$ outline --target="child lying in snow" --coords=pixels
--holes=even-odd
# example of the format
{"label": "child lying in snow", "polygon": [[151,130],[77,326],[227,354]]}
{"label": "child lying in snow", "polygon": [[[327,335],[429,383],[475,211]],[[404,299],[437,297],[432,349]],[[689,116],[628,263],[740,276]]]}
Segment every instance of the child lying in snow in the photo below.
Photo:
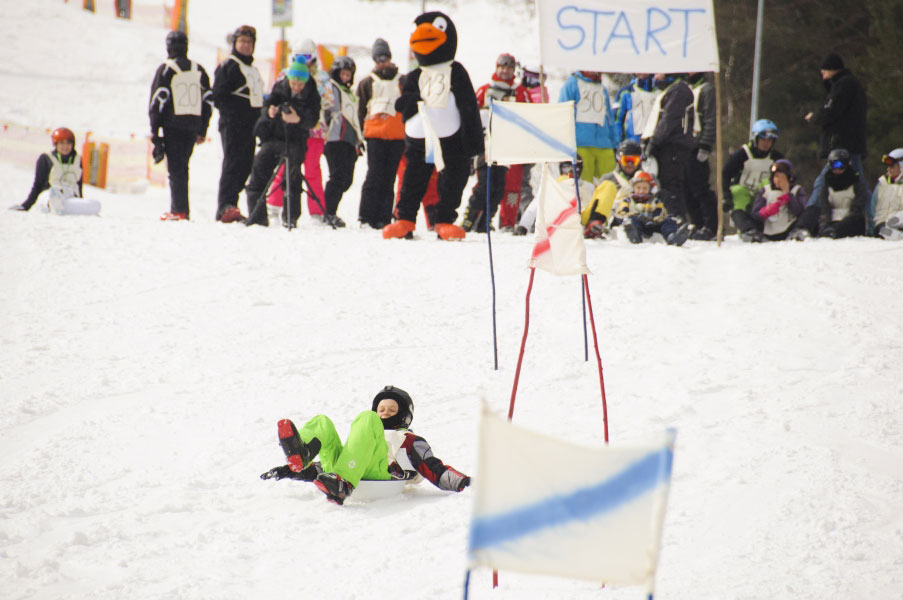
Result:
{"label": "child lying in snow", "polygon": [[[407,392],[394,386],[387,386],[374,397],[371,410],[361,412],[354,420],[344,446],[337,435],[333,422],[325,415],[318,415],[310,419],[298,430],[290,419],[280,420],[277,427],[280,442],[289,464],[276,467],[262,474],[261,479],[276,479],[289,478],[312,482],[327,495],[329,501],[341,505],[362,479],[373,480],[409,479],[418,484],[424,477],[440,489],[459,492],[470,485],[470,478],[434,457],[428,441],[408,430],[413,417],[413,401]],[[320,462],[312,462],[319,455]]]}

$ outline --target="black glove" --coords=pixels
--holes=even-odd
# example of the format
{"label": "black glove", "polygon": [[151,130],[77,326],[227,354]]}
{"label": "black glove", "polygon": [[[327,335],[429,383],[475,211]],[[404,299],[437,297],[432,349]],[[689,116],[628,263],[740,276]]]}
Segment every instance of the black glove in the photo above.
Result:
{"label": "black glove", "polygon": [[460,492],[461,491],[466,488],[470,486],[471,482],[471,478],[469,476],[465,476],[460,482],[458,486],[456,491]]}
{"label": "black glove", "polygon": [[732,200],[726,197],[722,199],[722,204],[723,212],[728,213],[734,209]]}
{"label": "black glove", "polygon": [[164,143],[163,139],[157,136],[153,136],[152,139],[153,146],[152,155],[155,164],[160,163],[163,159],[165,155]]}
{"label": "black glove", "polygon": [[319,463],[314,463],[300,472],[293,472],[288,465],[284,465],[272,468],[268,471],[261,474],[260,477],[263,480],[274,479],[279,480],[285,478],[304,481],[314,481],[322,470]]}

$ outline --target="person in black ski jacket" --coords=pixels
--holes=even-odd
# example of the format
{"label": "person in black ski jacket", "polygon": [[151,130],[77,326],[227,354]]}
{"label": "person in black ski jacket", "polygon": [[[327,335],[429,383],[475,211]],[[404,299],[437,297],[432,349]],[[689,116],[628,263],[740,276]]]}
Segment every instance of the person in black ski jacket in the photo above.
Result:
{"label": "person in black ski jacket", "polygon": [[212,97],[215,106],[219,111],[219,128],[223,149],[223,160],[219,186],[216,219],[227,223],[243,219],[237,206],[239,196],[251,171],[255,152],[254,128],[264,101],[263,81],[258,69],[253,64],[253,54],[256,42],[256,29],[247,25],[241,25],[232,35],[232,52],[217,68],[214,74]]}
{"label": "person in black ski jacket", "polygon": [[154,147],[153,156],[156,163],[166,157],[170,183],[171,199],[171,210],[161,216],[161,220],[183,220],[189,218],[189,161],[195,145],[204,143],[212,111],[212,103],[209,77],[202,66],[187,58],[188,39],[185,33],[173,30],[166,35],[167,60],[157,68],[151,88],[149,111],[151,136]]}
{"label": "person in black ski jacket", "polygon": [[289,478],[304,481],[311,481],[326,494],[329,501],[341,505],[354,490],[361,480],[406,480],[415,485],[425,479],[441,490],[461,492],[471,484],[471,478],[435,457],[428,442],[408,429],[413,418],[414,405],[411,396],[400,388],[388,385],[375,395],[370,409],[359,413],[352,424],[344,446],[340,441],[333,422],[325,415],[314,416],[298,430],[290,419],[279,420],[277,427],[279,440],[288,464],[275,467],[259,476],[264,480]]}
{"label": "person in black ski jacket", "polygon": [[[807,122],[821,127],[819,158],[826,159],[831,151],[840,148],[844,149],[850,154],[850,165],[859,175],[863,173],[862,161],[867,155],[867,99],[863,87],[847,68],[839,55],[832,53],[827,55],[820,66],[820,74],[827,94],[822,107],[809,113],[804,117]],[[814,181],[810,205],[820,196],[829,167],[827,163]]]}
{"label": "person in black ski jacket", "polygon": [[320,96],[314,84],[309,82],[309,71],[304,60],[300,55],[296,55],[291,65],[285,72],[286,77],[276,83],[264,105],[254,131],[261,144],[254,160],[250,179],[246,187],[249,214],[244,224],[269,226],[266,203],[262,197],[275,170],[288,152],[289,192],[283,206],[282,220],[285,227],[294,227],[300,214],[301,172],[300,167],[304,159],[309,131],[319,120],[320,108]]}

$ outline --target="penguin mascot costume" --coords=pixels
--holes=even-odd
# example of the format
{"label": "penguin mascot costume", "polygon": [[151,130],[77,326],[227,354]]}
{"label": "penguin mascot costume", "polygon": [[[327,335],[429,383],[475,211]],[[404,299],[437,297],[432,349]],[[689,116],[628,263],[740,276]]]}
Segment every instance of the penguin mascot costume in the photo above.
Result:
{"label": "penguin mascot costume", "polygon": [[457,45],[456,27],[448,16],[440,12],[427,12],[414,19],[416,27],[410,39],[410,45],[420,67],[408,73],[401,95],[394,104],[405,124],[405,154],[407,162],[396,212],[396,221],[383,228],[383,238],[412,238],[418,211],[434,168],[439,169],[438,186],[439,200],[429,218],[438,236],[445,240],[463,239],[466,231],[454,223],[470,173],[471,158],[484,153],[484,139],[479,110],[473,86],[465,68],[454,59]]}

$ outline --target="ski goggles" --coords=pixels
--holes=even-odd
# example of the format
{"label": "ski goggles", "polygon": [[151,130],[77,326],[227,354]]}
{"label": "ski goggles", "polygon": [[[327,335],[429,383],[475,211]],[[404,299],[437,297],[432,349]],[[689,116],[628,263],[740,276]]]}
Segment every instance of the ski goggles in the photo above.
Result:
{"label": "ski goggles", "polygon": [[296,55],[304,59],[305,63],[309,65],[312,63],[317,61],[317,57],[315,54],[305,53],[301,53]]}
{"label": "ski goggles", "polygon": [[830,162],[830,168],[835,169],[844,169],[846,168],[846,164],[844,161],[840,160],[835,160]]}
{"label": "ski goggles", "polygon": [[773,131],[763,131],[757,135],[757,139],[758,138],[769,140],[773,140],[778,138],[778,134]]}
{"label": "ski goggles", "polygon": [[390,61],[391,59],[389,55],[387,54],[382,54],[375,56],[373,59],[375,63],[385,63]]}
{"label": "ski goggles", "polygon": [[635,167],[639,165],[642,161],[642,157],[638,155],[621,155],[619,159],[622,166],[631,167]]}
{"label": "ski goggles", "polygon": [[496,65],[499,66],[514,68],[515,66],[515,60],[512,56],[508,55],[503,55],[498,58]]}
{"label": "ski goggles", "polygon": [[882,160],[883,164],[887,166],[892,166],[903,160],[903,159],[896,159],[888,155],[883,155]]}
{"label": "ski goggles", "polygon": [[236,29],[233,35],[234,38],[238,38],[240,36],[248,36],[256,41],[256,29],[252,26],[247,25],[243,25]]}

